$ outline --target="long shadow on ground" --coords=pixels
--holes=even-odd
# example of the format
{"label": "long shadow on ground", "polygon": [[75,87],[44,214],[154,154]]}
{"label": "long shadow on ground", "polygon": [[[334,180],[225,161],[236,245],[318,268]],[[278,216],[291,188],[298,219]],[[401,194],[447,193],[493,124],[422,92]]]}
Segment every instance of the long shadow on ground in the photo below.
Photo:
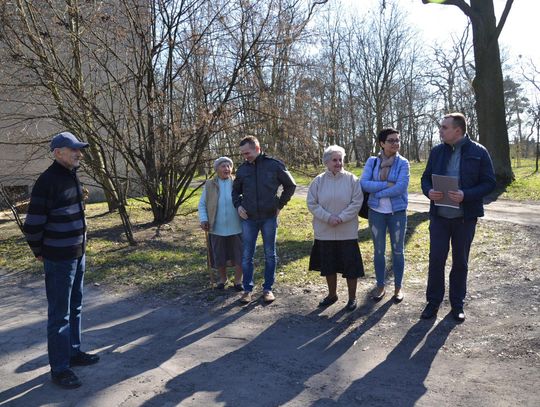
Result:
{"label": "long shadow on ground", "polygon": [[[246,345],[215,360],[202,363],[170,380],[166,386],[168,390],[147,401],[144,406],[176,405],[188,400],[197,403],[195,393],[202,392],[217,393],[214,402],[226,406],[278,406],[287,403],[307,388],[306,382],[315,375],[325,370],[345,354],[362,333],[366,332],[381,320],[391,306],[390,301],[381,306],[367,318],[353,334],[346,332],[355,318],[354,314],[344,317],[344,311],[340,311],[326,321],[318,315],[322,312],[317,310],[305,315],[288,315],[278,320]],[[373,302],[368,302],[357,311],[356,315],[368,313],[373,307]],[[238,378],[239,371],[249,380],[240,382]],[[299,324],[299,318],[303,318],[301,330],[295,329]]]}
{"label": "long shadow on ground", "polygon": [[[431,332],[435,319],[427,321],[421,319],[414,325],[409,330],[397,346],[390,352],[385,360],[361,378],[353,382],[343,394],[336,401],[328,399],[321,399],[313,406],[335,406],[350,405],[383,406],[398,405],[404,407],[413,407],[422,396],[426,393],[427,389],[424,382],[429,373],[432,364],[438,352],[445,342],[455,325],[449,313]],[[424,344],[413,355],[413,352],[425,338]]]}
{"label": "long shadow on ground", "polygon": [[[48,373],[34,377],[30,380],[0,392],[0,405],[7,401],[10,406],[31,406],[66,402],[66,397],[71,400],[91,399],[97,394],[125,380],[146,374],[169,360],[181,349],[222,328],[233,323],[237,319],[246,314],[250,310],[241,309],[234,303],[225,306],[219,310],[201,314],[200,311],[189,310],[189,306],[181,307],[176,306],[152,307],[145,306],[140,299],[126,298],[105,304],[98,304],[100,296],[96,295],[83,313],[83,350],[87,351],[100,348],[101,361],[98,365],[74,369],[85,385],[68,393],[52,384]],[[12,355],[29,347],[42,347],[42,353],[15,368],[14,374],[27,373],[47,366],[45,325],[46,305],[42,303],[36,306],[43,308],[43,319],[38,322],[27,324],[22,323],[14,328],[3,331],[2,336],[7,340],[0,342],[0,350],[3,355]]]}

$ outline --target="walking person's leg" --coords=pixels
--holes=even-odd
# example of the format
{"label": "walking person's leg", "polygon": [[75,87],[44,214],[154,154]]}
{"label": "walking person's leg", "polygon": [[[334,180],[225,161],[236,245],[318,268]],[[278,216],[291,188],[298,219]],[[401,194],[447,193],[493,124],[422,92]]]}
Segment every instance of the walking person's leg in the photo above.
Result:
{"label": "walking person's leg", "polygon": [[388,223],[388,227],[390,236],[392,256],[392,266],[394,274],[394,279],[395,297],[398,301],[402,301],[402,294],[401,290],[403,282],[404,268],[405,261],[404,258],[404,246],[407,220],[406,211],[400,211],[389,216]]}
{"label": "walking person's leg", "polygon": [[467,220],[461,220],[455,222],[452,237],[452,266],[449,277],[449,297],[452,309],[458,311],[462,312],[467,289],[468,263],[470,248],[474,238],[477,219]]}
{"label": "walking person's leg", "polygon": [[265,258],[264,283],[263,286],[263,297],[265,302],[270,302],[274,301],[275,297],[271,290],[275,280],[275,274],[277,262],[276,244],[277,232],[277,216],[274,217],[263,220],[261,226],[261,231],[263,243]]}
{"label": "walking person's leg", "polygon": [[[44,258],[45,284],[48,306],[47,337],[47,345],[52,381],[59,386],[66,388],[78,388],[82,383],[70,368],[70,357],[72,349],[72,342],[80,344],[80,305],[74,305],[74,308],[79,308],[78,315],[72,319],[70,313],[72,308],[70,303],[73,284],[78,270],[78,260],[52,261]],[[71,322],[76,333],[71,332]]]}
{"label": "walking person's leg", "polygon": [[83,291],[85,267],[85,254],[81,258],[77,259],[77,268],[71,292],[70,307],[70,340],[71,344],[70,351],[70,366],[85,366],[94,364],[98,362],[100,358],[97,354],[92,354],[86,353],[81,350],[81,336],[83,296]]}
{"label": "walking person's leg", "polygon": [[254,273],[253,258],[255,251],[258,232],[258,226],[256,221],[248,219],[241,221],[242,227],[242,237],[243,247],[242,262],[243,284],[244,291],[251,292],[254,286],[253,277]]}
{"label": "walking person's leg", "polygon": [[234,289],[237,291],[243,291],[242,280],[243,275],[242,270],[242,257],[243,253],[242,236],[243,235],[239,234],[231,237],[231,242],[233,254],[235,272],[234,277]]}
{"label": "walking person's leg", "polygon": [[348,293],[348,302],[346,308],[349,312],[350,311],[354,310],[357,306],[356,295],[358,278],[347,278],[346,281],[347,281]]}
{"label": "walking person's leg", "polygon": [[445,285],[445,266],[449,249],[451,233],[451,220],[436,216],[431,216],[429,228],[430,236],[430,247],[428,273],[428,279],[426,293],[427,304],[420,317],[426,319],[435,317],[438,311],[440,305],[444,297]]}
{"label": "walking person's leg", "polygon": [[264,291],[271,291],[275,280],[275,275],[277,260],[276,246],[277,230],[277,217],[272,217],[262,221],[261,230],[264,250],[265,258],[264,283],[263,288]]}
{"label": "walking person's leg", "polygon": [[82,309],[83,291],[85,267],[85,254],[82,257],[76,260],[76,270],[71,291],[70,302],[70,340],[71,344],[70,351],[70,356],[74,356],[80,351],[81,343],[81,319]]}
{"label": "walking person's leg", "polygon": [[428,280],[426,294],[426,300],[438,307],[443,300],[445,289],[445,266],[448,255],[451,232],[449,225],[450,220],[436,216],[431,217],[429,228],[430,232],[430,248],[429,259]]}
{"label": "walking person's leg", "polygon": [[386,265],[385,260],[386,238],[387,223],[385,214],[379,213],[370,209],[368,221],[372,237],[374,253],[373,254],[377,288],[375,290],[372,297],[376,300],[380,300],[385,294],[385,273]]}
{"label": "walking person's leg", "polygon": [[77,269],[77,260],[53,261],[44,259],[45,281],[46,292],[48,304],[48,312],[47,335],[49,362],[53,373],[59,373],[69,368],[69,360],[71,352],[71,345],[72,337],[70,327],[71,317],[70,313],[71,307],[70,301],[71,297],[71,293]]}

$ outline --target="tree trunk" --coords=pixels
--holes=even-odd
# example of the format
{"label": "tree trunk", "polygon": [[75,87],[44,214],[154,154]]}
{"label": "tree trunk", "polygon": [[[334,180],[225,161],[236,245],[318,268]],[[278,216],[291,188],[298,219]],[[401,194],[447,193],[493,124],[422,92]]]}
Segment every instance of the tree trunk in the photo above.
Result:
{"label": "tree trunk", "polygon": [[133,230],[129,215],[124,205],[119,205],[118,210],[119,210],[119,214],[122,221],[123,226],[126,237],[130,246],[136,246],[137,244],[133,234]]}
{"label": "tree trunk", "polygon": [[[511,166],[508,133],[505,117],[505,107],[503,87],[503,80],[498,39],[499,31],[495,15],[493,0],[470,0],[470,6],[463,0],[449,0],[441,4],[457,6],[469,17],[473,31],[473,43],[475,62],[475,77],[473,81],[473,87],[475,95],[475,108],[477,116],[479,140],[489,151],[492,158],[498,184],[502,186],[510,184],[514,178]],[[507,0],[504,16],[498,24],[503,24],[514,0]],[[430,0],[422,0],[423,4],[430,3]]]}
{"label": "tree trunk", "polygon": [[539,120],[536,124],[536,167],[534,172],[538,172],[538,162],[540,159],[540,122]]}
{"label": "tree trunk", "polygon": [[475,63],[475,77],[473,81],[473,87],[476,98],[476,110],[478,118],[479,141],[488,149],[492,158],[498,185],[508,185],[513,181],[514,177],[511,166],[508,133],[505,120],[505,107],[503,85],[503,80],[493,1],[479,0],[472,0],[471,5],[478,19],[472,18],[473,40]]}
{"label": "tree trunk", "polygon": [[478,130],[480,142],[487,148],[493,160],[493,164],[499,185],[508,185],[513,181],[514,177],[510,160],[510,150],[508,140],[508,130],[506,126],[504,102],[503,79],[499,46],[496,36],[495,12],[493,8],[493,2],[482,0],[471,1],[472,8],[479,12],[482,18],[482,24],[472,22],[473,32],[474,54],[476,69],[476,75],[473,81],[473,87],[476,98],[476,111],[478,115]]}

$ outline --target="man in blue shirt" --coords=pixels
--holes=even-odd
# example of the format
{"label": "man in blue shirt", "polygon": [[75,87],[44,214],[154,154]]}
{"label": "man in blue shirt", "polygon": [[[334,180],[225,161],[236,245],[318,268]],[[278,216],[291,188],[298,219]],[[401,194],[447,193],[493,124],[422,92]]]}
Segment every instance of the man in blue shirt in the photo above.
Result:
{"label": "man in blue shirt", "polygon": [[[443,143],[433,148],[421,180],[423,193],[431,200],[430,213],[430,247],[428,280],[426,294],[427,304],[421,315],[423,319],[433,318],[437,313],[444,296],[445,284],[445,277],[444,273],[450,242],[452,246],[452,266],[449,277],[449,297],[452,309],[451,314],[457,322],[465,321],[464,305],[468,268],[468,260],[478,218],[484,215],[483,198],[495,189],[496,183],[492,162],[488,152],[483,146],[471,140],[466,133],[466,119],[462,113],[452,113],[444,116],[440,126],[440,136]],[[433,188],[432,178],[433,174],[458,177],[458,190],[448,192],[448,198],[460,206],[456,208],[445,206],[438,206],[437,203],[444,197],[444,193]]]}

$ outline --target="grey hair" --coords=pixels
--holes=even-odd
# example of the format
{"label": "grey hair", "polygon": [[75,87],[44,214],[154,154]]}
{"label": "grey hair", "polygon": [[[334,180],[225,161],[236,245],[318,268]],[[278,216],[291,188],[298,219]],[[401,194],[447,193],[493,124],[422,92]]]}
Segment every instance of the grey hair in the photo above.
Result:
{"label": "grey hair", "polygon": [[232,168],[234,166],[233,163],[233,162],[229,157],[223,156],[225,157],[220,157],[214,161],[214,169],[216,172],[218,168],[222,163],[226,162],[229,163]]}
{"label": "grey hair", "polygon": [[326,148],[323,153],[323,164],[326,164],[331,158],[334,153],[340,153],[343,159],[346,155],[345,150],[343,147],[336,145],[331,145]]}

